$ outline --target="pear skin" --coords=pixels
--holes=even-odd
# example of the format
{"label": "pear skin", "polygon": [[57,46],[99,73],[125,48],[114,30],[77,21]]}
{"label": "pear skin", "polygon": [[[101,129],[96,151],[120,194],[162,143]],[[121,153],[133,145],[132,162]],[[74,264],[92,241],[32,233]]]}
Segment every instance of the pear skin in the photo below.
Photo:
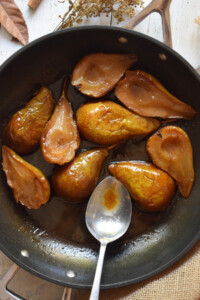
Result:
{"label": "pear skin", "polygon": [[75,67],[73,71],[71,83],[75,86],[84,94],[94,97],[101,97],[103,96],[113,89],[115,85],[120,79],[124,74],[126,70],[130,68],[137,60],[136,56],[132,54],[110,54],[98,53],[94,53],[86,56],[79,61]]}
{"label": "pear skin", "polygon": [[177,119],[183,118],[186,119],[191,119],[196,113],[192,107],[181,101],[166,90],[161,84],[158,80],[151,75],[143,71],[139,70],[132,71],[127,71],[124,78],[118,82],[115,91],[116,96],[126,107],[142,116],[166,118]]}
{"label": "pear skin", "polygon": [[191,143],[189,138],[185,131],[180,128],[176,126],[166,126],[157,132],[148,139],[146,147],[148,153],[151,159],[155,165],[165,171],[173,178],[174,178],[178,186],[178,188],[183,197],[188,198],[190,194],[193,184],[195,175],[193,165],[193,152]]}
{"label": "pear skin", "polygon": [[157,168],[152,164],[143,162],[131,161],[122,162],[110,164],[108,168],[111,174],[124,184],[127,189],[132,197],[139,207],[146,211],[152,212],[161,211],[167,208],[175,192],[175,182],[168,174]]}
{"label": "pear skin", "polygon": [[57,195],[67,200],[75,202],[79,202],[83,201],[89,197],[96,185],[104,162],[108,154],[108,150],[104,148],[100,148],[98,149],[94,149],[79,153],[74,159],[73,161],[63,166],[57,167],[52,177],[53,187]]}
{"label": "pear skin", "polygon": [[49,200],[50,194],[50,185],[46,177],[41,171],[24,160],[19,156],[11,149],[4,145],[2,148],[2,155],[3,159],[2,166],[7,178],[7,184],[11,187],[13,191],[14,197],[17,203],[19,202],[27,208],[38,209]]}
{"label": "pear skin", "polygon": [[65,86],[64,87],[63,92],[61,97],[57,104],[55,109],[51,118],[46,125],[45,129],[43,131],[41,138],[41,149],[43,156],[47,162],[54,164],[62,165],[72,160],[75,156],[76,151],[80,145],[80,140],[79,135],[76,124],[73,118],[73,113],[71,105],[67,100],[64,94]]}
{"label": "pear skin", "polygon": [[39,146],[42,133],[43,130],[52,113],[54,105],[51,91],[46,88],[47,87],[42,87],[34,97],[26,104],[24,108],[15,113],[5,128],[4,133],[4,143],[18,153],[23,155],[28,154],[32,152]]}
{"label": "pear skin", "polygon": [[78,109],[76,113],[77,124],[79,131],[83,137],[90,141],[103,145],[104,144],[115,144],[123,141],[131,137],[136,138],[143,137],[156,130],[160,126],[160,122],[158,120],[151,118],[142,117],[131,112],[120,105],[112,101],[100,101],[102,102],[89,103],[85,104]]}

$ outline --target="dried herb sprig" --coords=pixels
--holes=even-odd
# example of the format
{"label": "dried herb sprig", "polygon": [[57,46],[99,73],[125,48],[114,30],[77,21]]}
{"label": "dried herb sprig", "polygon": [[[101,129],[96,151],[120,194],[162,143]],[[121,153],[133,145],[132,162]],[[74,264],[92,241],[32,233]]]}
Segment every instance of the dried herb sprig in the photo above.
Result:
{"label": "dried herb sprig", "polygon": [[88,18],[95,17],[99,17],[103,12],[107,16],[112,13],[112,18],[115,18],[117,21],[117,23],[124,21],[124,16],[126,15],[132,18],[135,14],[135,8],[138,6],[142,7],[144,3],[143,0],[103,0],[105,1],[99,0],[74,0],[74,2],[70,0],[64,0],[69,2],[69,6],[68,10],[64,15],[60,23],[56,29],[57,30],[73,26],[75,24],[79,24],[83,21],[84,17]]}

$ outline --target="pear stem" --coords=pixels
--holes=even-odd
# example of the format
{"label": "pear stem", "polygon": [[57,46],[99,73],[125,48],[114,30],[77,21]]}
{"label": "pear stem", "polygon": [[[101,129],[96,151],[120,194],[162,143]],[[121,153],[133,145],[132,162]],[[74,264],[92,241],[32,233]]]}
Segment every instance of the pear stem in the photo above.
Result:
{"label": "pear stem", "polygon": [[114,148],[120,144],[118,143],[111,145],[105,148],[108,152],[109,151],[113,149]]}
{"label": "pear stem", "polygon": [[68,78],[67,77],[64,81],[62,92],[62,95],[60,96],[65,97],[65,94],[67,87]]}

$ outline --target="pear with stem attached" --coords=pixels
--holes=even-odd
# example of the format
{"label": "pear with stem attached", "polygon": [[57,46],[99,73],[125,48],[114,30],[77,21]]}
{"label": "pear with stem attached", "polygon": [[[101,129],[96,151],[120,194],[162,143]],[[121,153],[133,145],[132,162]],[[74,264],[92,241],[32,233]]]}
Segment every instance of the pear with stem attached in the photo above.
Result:
{"label": "pear with stem attached", "polygon": [[73,113],[71,105],[66,99],[65,94],[66,80],[63,89],[62,95],[57,104],[53,114],[51,118],[48,122],[42,134],[41,141],[41,150],[44,157],[46,161],[53,164],[57,164],[62,165],[70,161],[75,157],[76,151],[79,147],[80,143],[79,135],[76,124],[73,118]]}

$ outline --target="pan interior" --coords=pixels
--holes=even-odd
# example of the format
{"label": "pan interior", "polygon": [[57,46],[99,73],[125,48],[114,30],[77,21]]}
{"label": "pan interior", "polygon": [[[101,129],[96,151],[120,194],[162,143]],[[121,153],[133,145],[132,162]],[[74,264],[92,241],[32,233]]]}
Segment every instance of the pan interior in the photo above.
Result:
{"label": "pan interior", "polygon": [[[197,100],[200,93],[200,82],[199,78],[188,64],[176,54],[160,43],[139,34],[117,28],[91,27],[85,28],[71,29],[48,36],[27,46],[4,64],[0,71],[1,86],[0,91],[1,106],[0,110],[1,146],[3,129],[14,112],[21,108],[42,85],[49,87],[53,93],[55,102],[59,99],[65,77],[70,77],[75,63],[86,54],[96,52],[119,53],[133,53],[138,55],[139,61],[133,68],[141,69],[153,75],[160,80],[166,88],[176,96],[192,106],[196,111],[200,113],[200,105]],[[29,210],[15,203],[12,192],[7,186],[5,176],[1,168],[0,200],[0,240],[1,248],[6,254],[23,267],[37,275],[57,283],[74,287],[88,287],[92,284],[99,247],[99,245],[86,229],[85,220],[86,203],[80,204],[75,204],[67,202],[52,193],[50,201],[38,210]],[[193,147],[195,172],[196,179],[190,197],[185,199],[177,192],[169,208],[163,213],[149,214],[141,211],[134,205],[131,225],[128,231],[121,239],[109,245],[106,257],[102,280],[102,288],[115,287],[140,281],[157,273],[175,261],[193,245],[199,239],[200,223],[200,189],[198,184],[200,160],[198,150],[198,140],[200,129],[200,118],[198,114],[192,121],[178,121],[173,124],[181,127],[188,133]],[[146,139],[135,143],[131,139],[111,151],[101,172],[100,180],[109,175],[107,168],[109,162],[131,160],[150,161],[145,151]],[[54,166],[47,163],[43,158],[39,149],[34,153],[23,158],[43,171],[50,181]],[[79,106],[92,99],[82,95],[69,83],[67,91],[67,98],[71,102],[74,114]],[[82,139],[79,151],[93,148],[97,145]],[[29,258],[20,254],[22,250],[28,250]],[[117,100],[111,92],[105,99]],[[168,61],[163,61],[159,58],[162,53],[166,55]],[[125,37],[128,41],[125,45],[119,41],[121,37]],[[70,270],[74,272],[72,277],[68,276]]]}

